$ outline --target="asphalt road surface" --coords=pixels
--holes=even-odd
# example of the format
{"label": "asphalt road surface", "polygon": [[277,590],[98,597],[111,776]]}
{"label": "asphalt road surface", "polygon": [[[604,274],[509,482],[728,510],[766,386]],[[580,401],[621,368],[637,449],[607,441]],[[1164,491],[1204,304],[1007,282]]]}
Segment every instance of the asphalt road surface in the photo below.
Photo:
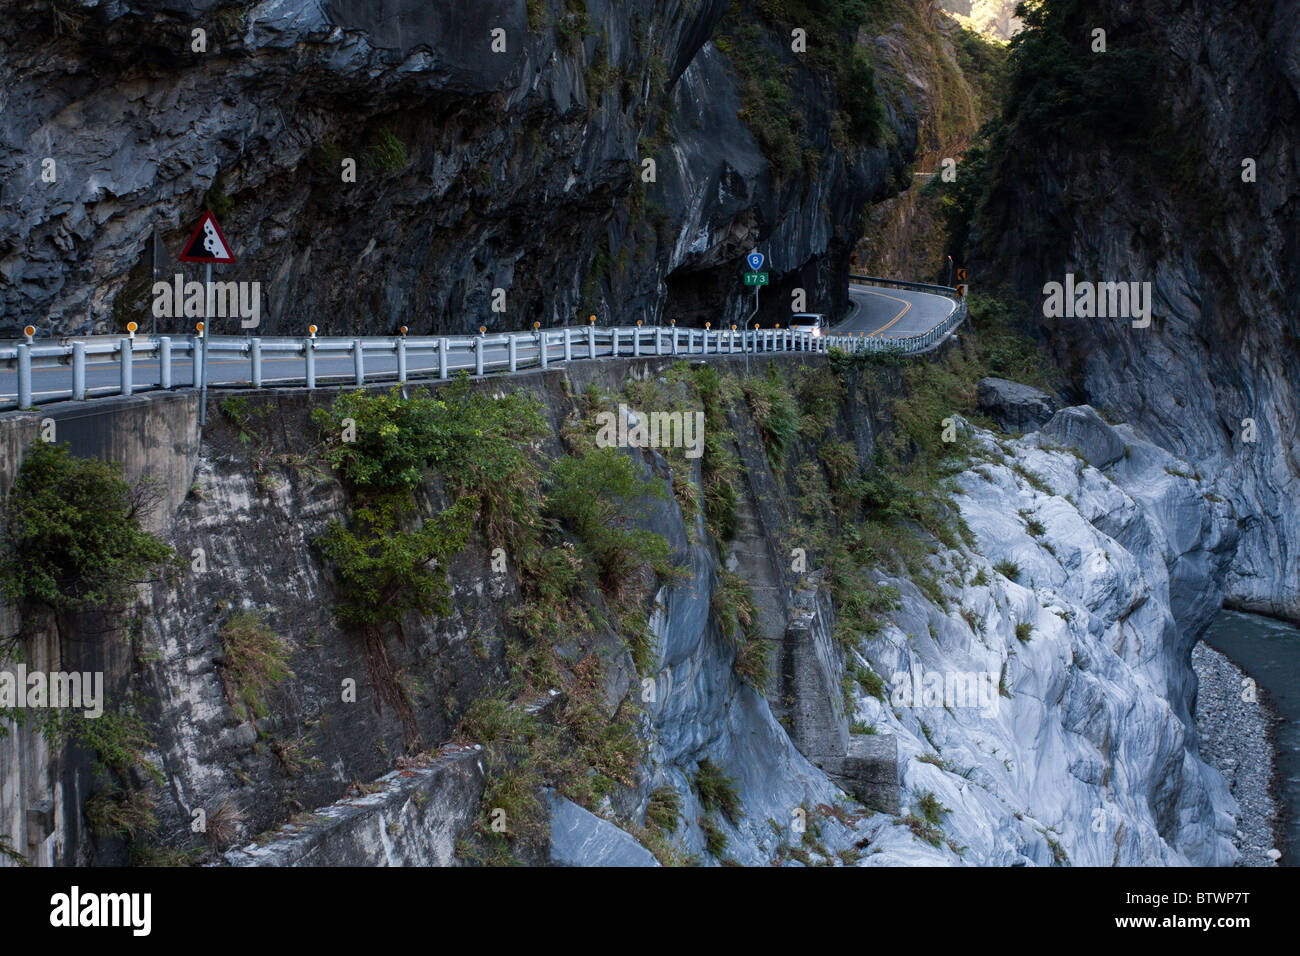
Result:
{"label": "asphalt road surface", "polygon": [[[848,317],[833,330],[837,333],[860,332],[887,340],[923,333],[942,322],[955,306],[950,298],[917,291],[851,285],[849,290],[853,307]],[[33,399],[37,404],[71,396],[71,365],[33,366]],[[248,356],[211,355],[208,387],[250,384]],[[349,351],[318,351],[316,358],[317,382],[322,385],[354,381],[353,357]],[[267,352],[262,357],[263,384],[303,381],[306,372],[304,358]],[[91,356],[85,369],[88,396],[117,394],[120,388],[120,369],[115,359],[97,361]],[[132,364],[133,387],[142,389],[159,384],[159,359],[140,354]],[[366,380],[386,374],[397,380],[397,355],[367,353],[365,360]],[[413,377],[439,369],[437,353],[408,353],[408,374]],[[191,385],[194,378],[191,358],[175,354],[172,363],[172,383],[179,388]],[[17,399],[16,369],[0,369],[0,405],[13,406]],[[508,364],[508,350],[503,346],[485,348],[485,367],[500,368]],[[524,339],[519,342],[517,359],[521,368],[536,364],[538,347]],[[449,371],[476,367],[473,353],[455,352],[449,356]],[[588,358],[585,339],[576,339],[572,345],[574,358]],[[563,361],[563,347],[557,343],[548,348],[550,361]],[[609,345],[600,345],[597,354],[608,354]]]}
{"label": "asphalt road surface", "polygon": [[953,300],[937,294],[891,288],[878,288],[850,283],[849,291],[853,307],[847,318],[833,330],[837,333],[865,332],[871,337],[886,339],[902,338],[927,332],[948,317],[955,307]]}

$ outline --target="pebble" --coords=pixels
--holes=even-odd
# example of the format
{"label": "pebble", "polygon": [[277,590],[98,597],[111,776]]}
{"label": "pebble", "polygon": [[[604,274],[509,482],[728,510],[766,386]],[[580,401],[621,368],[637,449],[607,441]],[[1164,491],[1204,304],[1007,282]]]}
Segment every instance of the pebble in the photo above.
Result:
{"label": "pebble", "polygon": [[1246,675],[1226,657],[1204,643],[1197,643],[1192,654],[1192,664],[1199,681],[1195,719],[1201,758],[1222,773],[1239,807],[1234,842],[1241,853],[1237,866],[1267,867],[1275,865],[1281,854],[1276,848],[1275,827],[1279,820],[1279,805],[1270,792],[1275,760],[1272,730],[1278,719],[1264,703],[1242,702],[1240,691]]}

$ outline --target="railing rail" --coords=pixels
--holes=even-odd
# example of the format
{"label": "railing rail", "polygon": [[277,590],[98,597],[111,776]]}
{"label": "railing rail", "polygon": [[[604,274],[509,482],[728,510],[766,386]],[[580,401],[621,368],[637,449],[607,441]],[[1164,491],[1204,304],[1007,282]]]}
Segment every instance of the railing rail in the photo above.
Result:
{"label": "railing rail", "polygon": [[[243,366],[248,374],[215,382],[209,374],[209,387],[289,385],[315,389],[321,384],[394,382],[403,383],[414,378],[445,379],[462,368],[477,374],[548,366],[551,362],[610,357],[693,356],[800,353],[825,355],[834,348],[849,352],[896,352],[906,355],[921,354],[939,345],[966,317],[965,302],[948,287],[852,275],[853,280],[940,293],[954,300],[953,312],[926,333],[889,339],[859,334],[814,335],[789,329],[705,329],[670,326],[565,327],[535,331],[453,336],[292,337],[284,336],[245,337],[212,335],[206,345],[209,366]],[[199,334],[149,336],[110,335],[81,337],[60,343],[23,342],[0,345],[0,370],[16,371],[17,391],[0,398],[0,408],[27,408],[54,401],[79,400],[146,391],[196,387],[202,374],[203,344]],[[64,366],[72,368],[69,380],[59,376],[59,388],[34,388],[34,373]],[[87,384],[89,371],[112,374],[112,383]],[[176,376],[176,359],[189,360],[180,377]],[[333,367],[317,368],[322,359]]]}

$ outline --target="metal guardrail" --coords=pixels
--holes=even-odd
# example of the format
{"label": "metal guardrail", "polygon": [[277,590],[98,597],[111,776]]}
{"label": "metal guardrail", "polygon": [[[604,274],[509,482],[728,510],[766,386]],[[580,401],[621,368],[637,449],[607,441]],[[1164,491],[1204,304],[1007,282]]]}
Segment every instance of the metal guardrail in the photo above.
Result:
{"label": "metal guardrail", "polygon": [[863,275],[850,274],[849,279],[857,282],[940,294],[960,301],[961,297],[958,291],[955,287],[915,282]]}
{"label": "metal guardrail", "polygon": [[[697,356],[804,353],[825,354],[836,348],[849,353],[874,352],[923,353],[941,342],[965,317],[965,302],[945,287],[853,276],[858,279],[920,290],[939,290],[957,301],[954,310],[943,322],[923,334],[889,339],[871,337],[864,333],[815,336],[790,329],[713,330],[675,327],[575,327],[493,335],[406,337],[237,337],[212,335],[207,344],[208,361],[247,361],[247,377],[208,383],[213,388],[285,386],[316,388],[319,382],[364,384],[388,381],[404,383],[414,378],[447,379],[452,371],[473,370],[473,374],[547,367],[551,362],[608,357]],[[93,336],[58,344],[21,343],[0,347],[0,369],[17,371],[17,400],[0,398],[0,408],[29,408],[44,403],[194,387],[202,381],[203,337],[199,336]],[[71,387],[33,393],[32,368],[71,366]],[[300,359],[302,372],[270,378],[264,375],[264,359]],[[351,371],[318,373],[317,363],[325,358],[351,358]],[[142,359],[158,364],[157,382],[136,382],[136,365]],[[87,386],[87,371],[118,370],[115,384]],[[189,358],[186,381],[176,381],[176,358]],[[389,368],[374,368],[372,359],[388,359]]]}

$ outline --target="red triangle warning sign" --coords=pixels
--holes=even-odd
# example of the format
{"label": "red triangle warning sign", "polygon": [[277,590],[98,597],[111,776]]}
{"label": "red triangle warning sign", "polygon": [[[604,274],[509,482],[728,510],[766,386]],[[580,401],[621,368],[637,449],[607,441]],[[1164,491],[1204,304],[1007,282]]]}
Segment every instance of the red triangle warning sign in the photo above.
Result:
{"label": "red triangle warning sign", "polygon": [[236,259],[217,222],[211,211],[205,210],[203,217],[178,258],[184,262],[216,264],[234,263]]}

